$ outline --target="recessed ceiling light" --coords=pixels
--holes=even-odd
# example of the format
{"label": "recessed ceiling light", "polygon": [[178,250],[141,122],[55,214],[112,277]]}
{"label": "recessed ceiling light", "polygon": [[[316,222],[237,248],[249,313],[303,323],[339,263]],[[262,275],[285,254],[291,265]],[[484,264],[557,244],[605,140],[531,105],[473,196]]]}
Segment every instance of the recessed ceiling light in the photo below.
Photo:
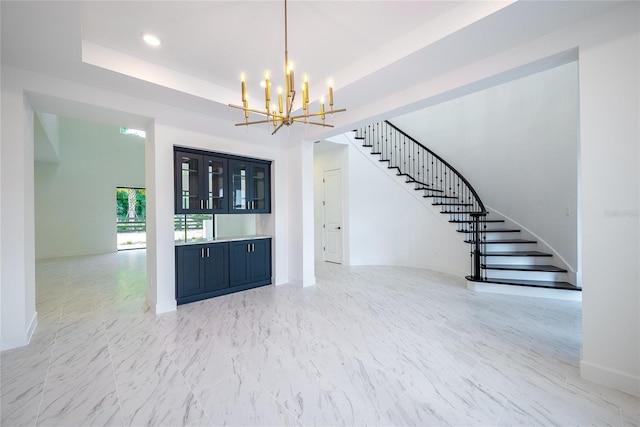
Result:
{"label": "recessed ceiling light", "polygon": [[148,44],[152,46],[158,46],[162,43],[161,42],[159,38],[152,34],[147,33],[143,35],[143,40]]}

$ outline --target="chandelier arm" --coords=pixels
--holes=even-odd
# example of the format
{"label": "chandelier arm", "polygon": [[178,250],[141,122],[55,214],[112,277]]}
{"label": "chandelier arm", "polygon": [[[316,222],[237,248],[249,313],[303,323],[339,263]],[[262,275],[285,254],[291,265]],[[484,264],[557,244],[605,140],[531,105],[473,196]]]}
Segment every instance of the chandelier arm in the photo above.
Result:
{"label": "chandelier arm", "polygon": [[240,109],[246,111],[252,112],[258,114],[269,117],[273,117],[273,114],[267,111],[259,110],[251,108],[244,108],[246,107],[230,104],[227,105],[230,107]]}
{"label": "chandelier arm", "polygon": [[339,109],[335,110],[330,110],[323,113],[324,112],[311,113],[307,113],[302,115],[292,116],[291,119],[298,121],[300,121],[295,119],[306,118],[307,118],[324,115],[329,115],[335,113],[343,112],[347,110],[345,109]]}
{"label": "chandelier arm", "polygon": [[267,123],[271,123],[273,121],[269,119],[265,119],[267,120],[254,121],[250,122],[244,122],[236,123],[235,126],[247,126],[255,124]]}
{"label": "chandelier arm", "polygon": [[324,123],[320,123],[316,122],[307,121],[296,119],[297,120],[292,120],[298,123],[310,124],[325,127],[329,127],[333,128],[335,126],[333,125]]}
{"label": "chandelier arm", "polygon": [[285,122],[281,122],[279,126],[277,126],[274,130],[271,135],[273,135],[283,126]]}
{"label": "chandelier arm", "polygon": [[292,108],[294,104],[296,92],[295,90],[292,90],[291,102],[289,104],[288,109],[286,114],[286,118],[290,118],[291,114]]}

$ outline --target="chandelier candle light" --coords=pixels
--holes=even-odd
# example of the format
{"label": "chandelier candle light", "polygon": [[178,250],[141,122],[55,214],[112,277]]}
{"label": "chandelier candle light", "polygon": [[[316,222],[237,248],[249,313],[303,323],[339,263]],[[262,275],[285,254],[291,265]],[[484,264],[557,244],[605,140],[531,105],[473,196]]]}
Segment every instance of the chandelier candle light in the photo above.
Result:
{"label": "chandelier candle light", "polygon": [[[278,87],[278,94],[277,105],[271,103],[271,85],[269,72],[265,72],[265,80],[260,83],[264,87],[265,99],[265,110],[249,108],[245,77],[244,72],[241,76],[242,105],[229,104],[230,107],[244,110],[245,122],[236,123],[236,126],[246,126],[264,123],[273,123],[273,135],[284,125],[289,126],[295,122],[333,128],[333,125],[325,123],[326,115],[347,111],[344,109],[333,109],[333,92],[332,81],[328,81],[328,96],[329,110],[325,111],[324,97],[320,98],[320,111],[313,113],[309,111],[309,102],[308,79],[305,74],[302,86],[302,110],[301,114],[291,115],[296,93],[295,89],[293,65],[288,59],[287,30],[287,0],[284,0],[285,44],[285,62],[285,82],[284,103],[282,87]],[[254,113],[265,117],[265,120],[249,121],[249,113]],[[308,120],[317,117],[321,118],[321,122]]]}

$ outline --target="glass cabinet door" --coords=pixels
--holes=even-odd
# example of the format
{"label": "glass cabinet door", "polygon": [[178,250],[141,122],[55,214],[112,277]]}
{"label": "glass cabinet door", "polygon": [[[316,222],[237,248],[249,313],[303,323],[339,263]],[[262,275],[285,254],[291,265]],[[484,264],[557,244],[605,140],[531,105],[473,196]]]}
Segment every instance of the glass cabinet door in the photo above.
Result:
{"label": "glass cabinet door", "polygon": [[251,194],[249,207],[253,210],[258,210],[262,211],[267,209],[267,191],[268,193],[267,169],[268,165],[257,164],[253,164],[251,171]]}
{"label": "glass cabinet door", "polygon": [[200,210],[202,206],[201,200],[202,196],[201,181],[202,156],[196,155],[191,155],[187,153],[177,153],[178,182],[177,189],[179,191],[176,209],[177,212],[186,212],[196,210]]}
{"label": "glass cabinet door", "polygon": [[227,160],[225,159],[213,157],[206,157],[205,161],[207,172],[207,185],[208,191],[205,209],[216,211],[226,211],[227,200],[225,193],[225,188],[226,184],[225,179],[225,175],[227,167]]}
{"label": "glass cabinet door", "polygon": [[239,161],[230,162],[231,172],[231,188],[232,190],[230,211],[243,211],[247,209],[247,188],[248,180],[247,182],[248,163]]}

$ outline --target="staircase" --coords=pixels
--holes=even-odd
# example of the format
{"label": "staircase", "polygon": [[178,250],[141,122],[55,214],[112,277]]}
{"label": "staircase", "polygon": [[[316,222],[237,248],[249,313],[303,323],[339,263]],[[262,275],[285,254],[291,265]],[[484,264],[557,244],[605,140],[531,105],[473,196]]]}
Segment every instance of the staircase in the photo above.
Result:
{"label": "staircase", "polygon": [[[388,169],[405,178],[405,182],[441,209],[441,213],[449,216],[449,221],[464,237],[464,241],[470,245],[473,262],[472,273],[466,277],[470,289],[504,293],[516,293],[536,295],[534,288],[564,293],[571,296],[581,289],[570,283],[567,270],[551,264],[552,254],[539,251],[535,240],[521,238],[522,231],[515,227],[507,227],[504,219],[492,218],[478,195],[469,182],[447,162],[386,120],[355,130],[355,140],[360,141],[364,147],[371,149],[371,154],[379,157],[379,161],[387,164]],[[512,292],[514,286],[530,292]]]}

